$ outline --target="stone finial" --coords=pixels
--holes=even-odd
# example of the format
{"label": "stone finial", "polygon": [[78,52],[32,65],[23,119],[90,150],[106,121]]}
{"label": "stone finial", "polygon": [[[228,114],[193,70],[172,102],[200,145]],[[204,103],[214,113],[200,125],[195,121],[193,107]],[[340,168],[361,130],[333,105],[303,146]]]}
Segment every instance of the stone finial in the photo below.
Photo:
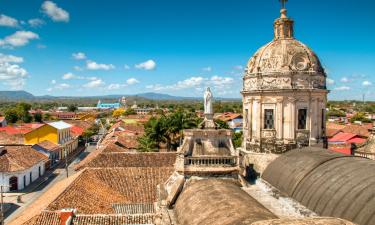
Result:
{"label": "stone finial", "polygon": [[287,16],[287,9],[283,8],[280,11],[280,18],[276,19],[274,23],[274,38],[275,40],[280,39],[293,39],[294,37],[294,21]]}

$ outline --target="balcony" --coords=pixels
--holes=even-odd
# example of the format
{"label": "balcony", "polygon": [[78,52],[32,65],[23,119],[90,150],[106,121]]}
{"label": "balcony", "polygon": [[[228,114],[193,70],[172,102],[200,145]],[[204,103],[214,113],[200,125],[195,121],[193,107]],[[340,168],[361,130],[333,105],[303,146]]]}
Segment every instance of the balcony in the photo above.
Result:
{"label": "balcony", "polygon": [[190,166],[210,167],[221,166],[236,166],[237,164],[237,156],[206,156],[204,157],[185,157],[185,165]]}

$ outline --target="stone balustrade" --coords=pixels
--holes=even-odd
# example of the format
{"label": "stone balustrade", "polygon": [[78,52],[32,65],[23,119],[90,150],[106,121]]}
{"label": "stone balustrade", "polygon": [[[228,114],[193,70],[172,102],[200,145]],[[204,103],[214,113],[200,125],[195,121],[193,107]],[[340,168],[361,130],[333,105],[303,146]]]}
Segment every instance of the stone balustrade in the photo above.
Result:
{"label": "stone balustrade", "polygon": [[204,157],[186,157],[185,160],[185,165],[198,166],[235,166],[237,163],[238,156],[206,156]]}
{"label": "stone balustrade", "polygon": [[355,154],[357,156],[364,157],[370,159],[375,160],[375,153],[363,152],[356,151]]}

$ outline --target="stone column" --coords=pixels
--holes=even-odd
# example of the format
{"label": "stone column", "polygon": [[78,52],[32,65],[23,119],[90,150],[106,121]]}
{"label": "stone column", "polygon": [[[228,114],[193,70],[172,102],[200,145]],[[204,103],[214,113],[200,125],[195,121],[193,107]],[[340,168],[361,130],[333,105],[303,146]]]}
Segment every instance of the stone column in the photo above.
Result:
{"label": "stone column", "polygon": [[248,136],[250,140],[252,137],[252,124],[253,124],[252,120],[253,114],[253,100],[251,97],[248,101],[248,119],[247,117],[248,122],[247,126],[248,132]]}
{"label": "stone column", "polygon": [[312,99],[311,97],[311,104],[312,110],[311,108],[312,113],[311,118],[310,139],[311,140],[316,141],[316,138],[320,136],[319,134],[321,129],[320,128],[319,123],[321,119],[320,118],[320,114],[322,114],[318,111],[320,111],[319,102],[317,98],[313,97]]}
{"label": "stone column", "polygon": [[276,112],[277,117],[276,128],[276,138],[279,139],[283,139],[283,109],[284,107],[283,102],[283,98],[279,98],[277,99]]}
{"label": "stone column", "polygon": [[290,110],[289,114],[290,118],[290,138],[294,140],[296,139],[296,107],[295,103],[296,104],[297,99],[293,97],[289,97],[288,99],[290,104]]}

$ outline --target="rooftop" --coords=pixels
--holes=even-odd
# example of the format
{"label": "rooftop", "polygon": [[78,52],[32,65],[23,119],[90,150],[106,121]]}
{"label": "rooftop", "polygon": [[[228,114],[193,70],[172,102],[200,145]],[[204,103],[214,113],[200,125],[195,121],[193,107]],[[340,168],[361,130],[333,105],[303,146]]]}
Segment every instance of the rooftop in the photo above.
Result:
{"label": "rooftop", "polygon": [[112,204],[152,203],[156,201],[156,186],[166,181],[173,172],[173,168],[169,167],[130,167],[128,168],[87,168],[57,199],[48,206],[48,210],[57,210],[65,208],[76,208],[79,214],[94,214],[101,213],[110,214],[115,212]]}
{"label": "rooftop", "polygon": [[2,153],[0,153],[0,172],[13,172],[22,171],[28,169],[32,167],[38,163],[43,161],[47,161],[48,159],[45,155],[35,150],[30,146],[6,146],[2,151]]}
{"label": "rooftop", "polygon": [[47,124],[59,130],[71,128],[73,126],[63,121],[58,121],[56,122],[51,122]]}

